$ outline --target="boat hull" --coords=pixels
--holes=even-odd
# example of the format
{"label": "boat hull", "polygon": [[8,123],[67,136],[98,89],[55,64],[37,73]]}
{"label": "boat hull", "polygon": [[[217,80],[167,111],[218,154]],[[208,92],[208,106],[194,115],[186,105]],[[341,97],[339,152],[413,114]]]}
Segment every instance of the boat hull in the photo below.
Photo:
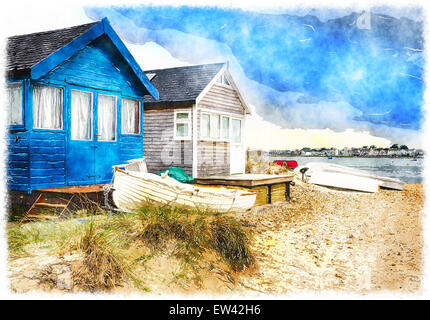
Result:
{"label": "boat hull", "polygon": [[222,187],[207,187],[190,185],[181,183],[167,176],[162,177],[150,173],[138,172],[128,172],[117,169],[114,176],[114,183],[113,200],[116,206],[122,210],[127,211],[133,211],[140,206],[150,203],[165,205],[170,205],[179,206],[191,209],[206,210],[221,212],[232,212],[245,211],[253,206],[256,198],[256,193],[245,189],[229,189]]}
{"label": "boat hull", "polygon": [[404,183],[397,179],[379,176],[374,175],[362,170],[347,167],[334,164],[330,164],[321,162],[312,162],[294,169],[298,172],[303,168],[309,168],[305,173],[308,182],[320,185],[335,187],[346,189],[369,192],[378,192],[379,187],[387,188],[397,190],[403,190]]}

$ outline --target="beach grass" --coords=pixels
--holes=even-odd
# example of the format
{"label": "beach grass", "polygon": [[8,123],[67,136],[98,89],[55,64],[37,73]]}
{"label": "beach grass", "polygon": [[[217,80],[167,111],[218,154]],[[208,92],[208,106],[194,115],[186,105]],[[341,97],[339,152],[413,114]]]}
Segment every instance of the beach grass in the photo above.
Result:
{"label": "beach grass", "polygon": [[[37,248],[49,248],[50,254],[60,256],[66,254],[78,253],[81,258],[73,267],[73,284],[81,290],[93,292],[109,290],[125,283],[132,283],[137,287],[143,287],[135,271],[136,267],[144,265],[155,256],[167,252],[166,248],[173,246],[172,255],[181,261],[185,269],[199,270],[199,265],[204,264],[207,254],[214,256],[234,272],[243,271],[254,264],[255,259],[250,248],[251,237],[238,221],[231,216],[167,206],[146,205],[136,209],[134,213],[119,212],[111,216],[105,211],[100,210],[97,215],[78,219],[35,222],[9,226],[8,233],[9,259],[32,256]],[[143,252],[135,248],[146,248]],[[200,275],[195,274],[196,279]]]}

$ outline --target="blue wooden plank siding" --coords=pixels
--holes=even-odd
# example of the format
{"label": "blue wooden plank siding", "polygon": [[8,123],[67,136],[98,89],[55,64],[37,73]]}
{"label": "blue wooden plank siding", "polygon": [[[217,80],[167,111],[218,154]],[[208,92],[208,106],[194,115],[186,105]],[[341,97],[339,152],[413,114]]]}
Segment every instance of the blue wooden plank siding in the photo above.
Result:
{"label": "blue wooden plank siding", "polygon": [[[10,126],[6,141],[8,149],[7,170],[7,185],[9,189],[31,191],[37,189],[59,187],[80,184],[106,183],[112,180],[112,165],[126,162],[130,159],[143,157],[143,96],[149,92],[156,90],[152,87],[146,87],[142,79],[146,77],[141,70],[134,60],[125,47],[109,26],[109,33],[104,32],[109,21],[104,20],[64,47],[47,60],[36,65],[26,77],[18,74],[23,84],[23,126]],[[94,153],[92,159],[96,162],[91,164],[71,153],[71,95],[72,89],[90,92],[93,98],[92,105],[93,116],[92,123],[92,130],[97,130],[97,111],[98,95],[105,94],[116,97],[116,141],[100,142],[94,132],[89,142]],[[62,129],[58,130],[33,128],[33,89],[34,85],[47,85],[61,88],[63,93]],[[136,100],[140,102],[140,134],[122,134],[121,122],[122,102],[124,98]],[[82,168],[92,165],[97,174],[84,181],[76,181],[71,178],[70,171]],[[19,77],[7,81],[16,82]],[[70,50],[75,50],[72,55]]]}
{"label": "blue wooden plank siding", "polygon": [[6,140],[6,144],[8,149],[7,166],[7,188],[15,190],[27,190],[29,183],[29,152],[28,148],[29,144],[29,136],[28,132],[15,132],[15,133],[7,135]]}

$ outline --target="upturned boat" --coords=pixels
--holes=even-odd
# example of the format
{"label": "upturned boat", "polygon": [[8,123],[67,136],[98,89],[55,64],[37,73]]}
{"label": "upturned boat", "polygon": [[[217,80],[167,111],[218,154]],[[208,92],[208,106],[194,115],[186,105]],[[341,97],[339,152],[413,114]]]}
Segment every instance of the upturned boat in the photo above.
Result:
{"label": "upturned boat", "polygon": [[297,167],[294,171],[298,173],[301,172],[303,178],[306,182],[319,185],[366,192],[379,192],[380,187],[397,190],[403,190],[404,183],[397,179],[374,175],[368,172],[354,168],[347,167],[330,163],[316,162],[312,162],[305,165]]}
{"label": "upturned boat", "polygon": [[168,176],[168,171],[160,176],[140,170],[144,167],[135,161],[129,164],[120,166],[114,166],[114,177],[112,198],[115,204],[119,209],[126,211],[132,211],[141,206],[150,203],[165,205],[179,206],[191,209],[206,210],[214,211],[223,213],[244,211],[249,209],[253,206],[256,199],[256,192],[251,191],[243,188],[210,186],[204,186],[182,183]]}

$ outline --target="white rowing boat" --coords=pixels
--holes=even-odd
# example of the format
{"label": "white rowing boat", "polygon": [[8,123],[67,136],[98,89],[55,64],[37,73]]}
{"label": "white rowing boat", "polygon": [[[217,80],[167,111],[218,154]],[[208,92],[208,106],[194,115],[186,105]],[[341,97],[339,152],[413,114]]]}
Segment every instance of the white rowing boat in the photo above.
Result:
{"label": "white rowing boat", "polygon": [[404,183],[400,180],[381,176],[377,176],[365,171],[357,169],[329,163],[317,162],[312,162],[300,167],[295,168],[295,172],[300,172],[300,170],[307,168],[307,171],[303,174],[307,182],[319,185],[334,187],[345,189],[369,192],[378,192],[380,187],[398,190],[403,190]]}
{"label": "white rowing boat", "polygon": [[112,196],[115,204],[119,209],[126,211],[133,211],[138,207],[148,203],[180,206],[192,209],[207,210],[221,212],[232,212],[245,211],[253,206],[256,199],[256,193],[252,191],[242,188],[236,188],[212,186],[201,186],[182,183],[170,177],[166,173],[161,176],[146,172],[130,170],[123,170],[115,166],[113,189],[114,189]]}

